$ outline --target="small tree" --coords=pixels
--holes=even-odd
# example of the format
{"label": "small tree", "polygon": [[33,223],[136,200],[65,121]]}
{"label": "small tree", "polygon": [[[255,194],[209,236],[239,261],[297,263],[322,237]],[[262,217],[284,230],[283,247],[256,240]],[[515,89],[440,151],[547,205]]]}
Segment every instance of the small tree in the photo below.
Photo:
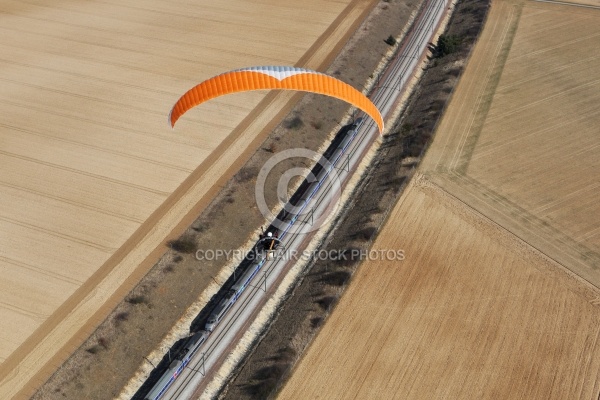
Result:
{"label": "small tree", "polygon": [[457,51],[461,43],[460,37],[453,35],[448,35],[442,34],[439,38],[437,46],[438,57],[443,57],[446,55],[451,54]]}

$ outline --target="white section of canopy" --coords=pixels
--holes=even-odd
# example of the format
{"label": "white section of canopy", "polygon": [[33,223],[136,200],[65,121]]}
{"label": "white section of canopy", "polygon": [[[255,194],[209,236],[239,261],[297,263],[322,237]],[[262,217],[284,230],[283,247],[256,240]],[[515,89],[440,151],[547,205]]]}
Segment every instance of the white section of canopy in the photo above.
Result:
{"label": "white section of canopy", "polygon": [[259,66],[257,67],[252,67],[244,68],[233,71],[234,72],[251,71],[260,72],[270,76],[280,81],[294,75],[306,73],[321,74],[321,73],[314,71],[301,68],[292,67],[286,66]]}

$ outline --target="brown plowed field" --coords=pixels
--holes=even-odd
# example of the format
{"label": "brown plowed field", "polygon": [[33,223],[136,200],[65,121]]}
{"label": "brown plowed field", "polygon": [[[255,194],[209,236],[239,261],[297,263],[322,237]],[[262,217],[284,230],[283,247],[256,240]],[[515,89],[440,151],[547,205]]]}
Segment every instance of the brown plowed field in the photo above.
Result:
{"label": "brown plowed field", "polygon": [[0,6],[0,202],[0,269],[3,277],[0,283],[0,399],[32,391],[73,351],[164,251],[165,239],[179,234],[218,190],[217,184],[227,180],[269,132],[279,116],[291,107],[291,93],[248,93],[220,98],[186,115],[172,132],[165,118],[176,98],[196,83],[222,71],[250,65],[283,64],[318,69],[328,64],[372,2],[359,0],[286,2],[276,1],[202,1],[177,3],[158,0],[119,2],[70,0],[59,2],[36,0],[27,2],[5,1]]}
{"label": "brown plowed field", "polygon": [[436,186],[422,180],[409,186],[373,246],[373,251],[404,249],[405,261],[371,261],[361,266],[346,292],[281,393],[278,399],[390,399],[472,399],[477,398],[528,399],[596,399],[599,390],[597,378],[600,367],[600,312],[575,285],[556,272],[552,263],[491,221],[487,220]]}
{"label": "brown plowed field", "polygon": [[401,198],[372,248],[376,250],[404,250],[405,261],[373,260],[364,263],[281,394],[279,399],[306,398],[423,398],[597,399],[600,392],[600,350],[598,339],[600,332],[600,263],[600,205],[597,194],[600,183],[600,148],[598,141],[600,90],[600,54],[598,50],[600,11],[547,3],[494,0],[484,29],[418,173]]}

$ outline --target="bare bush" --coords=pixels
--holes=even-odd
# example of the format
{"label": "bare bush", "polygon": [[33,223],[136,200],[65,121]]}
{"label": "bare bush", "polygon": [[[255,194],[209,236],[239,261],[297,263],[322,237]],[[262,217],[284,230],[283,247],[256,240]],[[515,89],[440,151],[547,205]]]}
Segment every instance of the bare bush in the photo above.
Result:
{"label": "bare bush", "polygon": [[312,127],[318,130],[320,130],[321,129],[323,125],[321,121],[312,121],[311,124]]}
{"label": "bare bush", "polygon": [[128,320],[129,318],[129,313],[127,312],[120,312],[116,314],[114,318],[116,322],[123,322]]}
{"label": "bare bush", "polygon": [[255,167],[242,167],[235,176],[235,180],[241,183],[247,182],[251,180],[256,177],[258,173],[258,169]]}
{"label": "bare bush", "polygon": [[98,337],[98,345],[99,345],[105,349],[108,349],[108,345],[109,343],[108,339],[104,337],[100,337],[99,339]]}
{"label": "bare bush", "polygon": [[372,239],[375,235],[377,231],[378,230],[374,227],[367,227],[360,230],[353,235],[356,240],[364,241],[368,241]]}
{"label": "bare bush", "polygon": [[191,228],[196,232],[200,233],[206,230],[206,226],[204,225],[196,225]]}
{"label": "bare bush", "polygon": [[385,43],[391,46],[395,45],[396,43],[396,39],[391,35],[386,39],[384,41]]}
{"label": "bare bush", "polygon": [[168,247],[174,250],[185,254],[194,253],[197,249],[197,245],[195,240],[190,236],[185,236],[185,235],[177,239],[168,241],[167,244]]}
{"label": "bare bush", "polygon": [[332,296],[326,296],[315,302],[324,310],[328,312],[331,308],[337,301],[336,297]]}
{"label": "bare bush", "polygon": [[349,267],[355,265],[360,259],[360,249],[355,247],[345,249],[343,253],[345,257],[340,257],[335,261],[337,265],[345,267]]}
{"label": "bare bush", "polygon": [[346,284],[350,278],[351,274],[347,271],[336,271],[325,274],[321,280],[324,283],[333,286],[342,286]]}
{"label": "bare bush", "polygon": [[304,123],[302,120],[299,116],[296,116],[291,118],[284,121],[283,124],[284,128],[294,130],[300,129],[303,125],[304,127]]}
{"label": "bare bush", "polygon": [[294,361],[297,355],[297,352],[292,347],[288,346],[281,348],[277,357],[278,361],[282,362],[286,362],[288,363]]}
{"label": "bare bush", "polygon": [[132,296],[126,299],[127,302],[131,304],[137,305],[138,304],[143,304],[148,302],[148,299],[143,295],[138,295],[136,296]]}
{"label": "bare bush", "polygon": [[319,327],[323,324],[324,320],[322,317],[315,317],[310,320],[311,328],[315,329]]}
{"label": "bare bush", "polygon": [[91,354],[95,354],[99,352],[101,349],[102,348],[98,345],[95,345],[91,347],[86,349],[87,352]]}

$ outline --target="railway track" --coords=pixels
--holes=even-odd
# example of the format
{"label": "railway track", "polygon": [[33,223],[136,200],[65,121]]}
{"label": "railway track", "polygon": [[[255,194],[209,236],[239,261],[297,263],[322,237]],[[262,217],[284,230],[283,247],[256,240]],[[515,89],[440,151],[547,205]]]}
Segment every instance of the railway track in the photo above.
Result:
{"label": "railway track", "polygon": [[[210,396],[205,390],[234,348],[267,302],[273,295],[292,266],[296,263],[297,259],[288,257],[277,257],[272,260],[268,260],[211,333],[160,398],[171,400]],[[379,109],[386,123],[390,123],[392,115],[403,93],[407,90],[406,86],[426,55],[427,48],[450,4],[450,0],[427,0],[423,5],[395,55],[381,75],[370,96],[371,99]],[[317,217],[328,212],[331,202],[337,199],[341,187],[345,187],[363,158],[377,137],[378,128],[373,120],[364,118],[362,123],[356,127],[356,133],[341,156],[331,162],[333,167],[332,171],[303,208],[312,210],[296,220],[281,231],[280,239],[282,247],[289,254],[293,251],[300,255],[315,234],[314,230],[305,228]]]}

